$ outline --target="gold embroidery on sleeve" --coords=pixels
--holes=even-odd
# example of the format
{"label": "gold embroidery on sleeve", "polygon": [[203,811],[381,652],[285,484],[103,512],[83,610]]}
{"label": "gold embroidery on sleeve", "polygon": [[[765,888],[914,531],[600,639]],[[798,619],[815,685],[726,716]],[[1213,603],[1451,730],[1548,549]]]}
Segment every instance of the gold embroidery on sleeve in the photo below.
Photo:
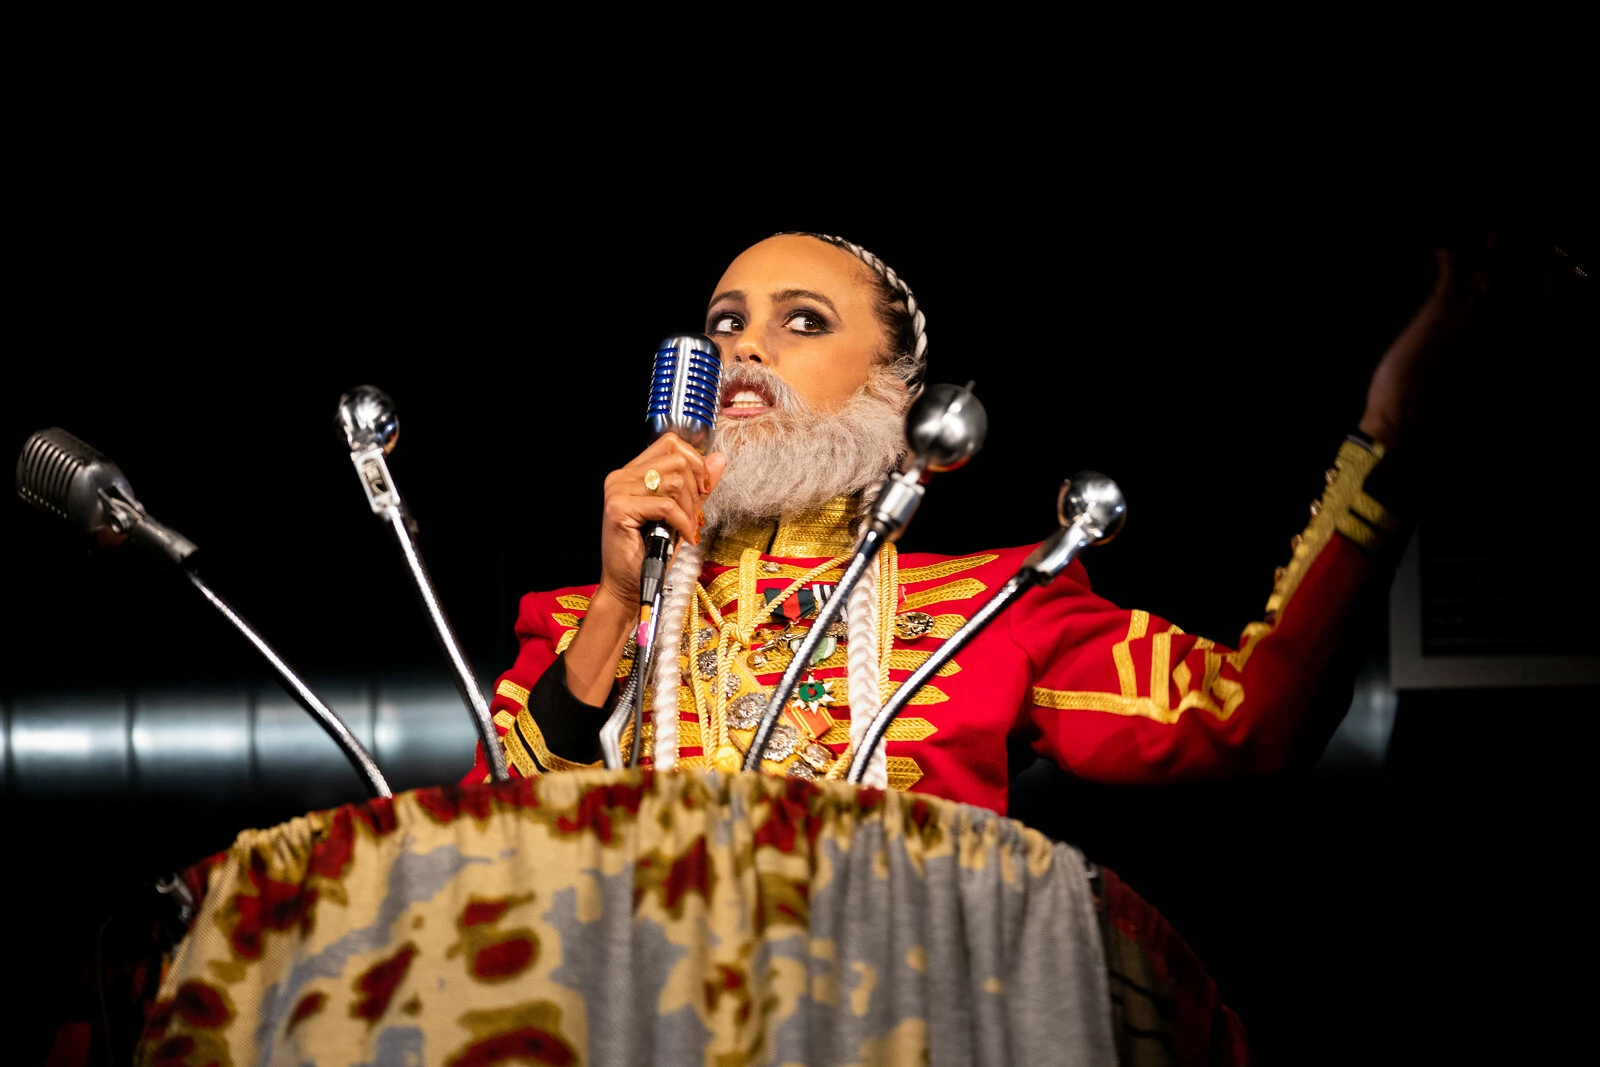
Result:
{"label": "gold embroidery on sleeve", "polygon": [[1174,635],[1180,635],[1184,632],[1178,627],[1174,625],[1167,630],[1152,637],[1150,681],[1150,695],[1159,709],[1166,710],[1170,705],[1169,681],[1172,677],[1171,664],[1171,642]]}
{"label": "gold embroidery on sleeve", "polygon": [[577,632],[577,629],[570,629],[565,631],[557,641],[555,648],[556,655],[560,655],[569,647]]}
{"label": "gold embroidery on sleeve", "polygon": [[[1378,463],[1379,456],[1347,440],[1339,449],[1329,484],[1314,509],[1313,518],[1301,535],[1267,602],[1265,610],[1272,617],[1279,615],[1289,602],[1314,561],[1336,531],[1346,533],[1340,528],[1341,520],[1359,523],[1351,514],[1365,514],[1386,524],[1385,529],[1394,522],[1378,504],[1365,494],[1363,487],[1366,478]],[[1351,539],[1367,548],[1377,543],[1377,532],[1365,529]]]}
{"label": "gold embroidery on sleeve", "polygon": [[907,702],[908,706],[928,705],[946,702],[951,698],[941,690],[930,684],[925,685]]}
{"label": "gold embroidery on sleeve", "polygon": [[578,595],[564,595],[556,598],[558,605],[573,611],[585,611],[590,606],[591,600],[588,596]]}
{"label": "gold embroidery on sleeve", "polygon": [[1125,639],[1113,646],[1113,659],[1118,673],[1121,695],[1128,698],[1137,697],[1137,683],[1135,670],[1129,646],[1132,641],[1142,639],[1146,634],[1149,621],[1149,613],[1141,610],[1133,610],[1130,615],[1129,629]]}
{"label": "gold embroidery on sleeve", "polygon": [[493,720],[494,724],[503,729],[510,729],[514,724],[516,720],[514,715],[510,712],[503,709],[494,713]]}
{"label": "gold embroidery on sleeve", "polygon": [[552,619],[557,625],[574,628],[579,625],[579,617],[574,614],[563,612],[552,613]]}
{"label": "gold embroidery on sleeve", "polygon": [[530,691],[508,679],[503,679],[497,685],[496,694],[512,700],[520,707],[526,706]]}

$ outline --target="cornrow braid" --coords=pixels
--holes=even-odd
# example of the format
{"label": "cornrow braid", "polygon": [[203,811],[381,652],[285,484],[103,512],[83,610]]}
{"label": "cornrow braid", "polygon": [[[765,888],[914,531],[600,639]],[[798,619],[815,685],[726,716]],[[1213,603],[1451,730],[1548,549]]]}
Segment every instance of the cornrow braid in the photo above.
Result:
{"label": "cornrow braid", "polygon": [[871,269],[879,280],[879,316],[890,338],[893,351],[892,369],[906,383],[910,396],[918,394],[925,377],[927,340],[924,315],[910,287],[894,270],[874,254],[858,244],[837,236],[805,231],[784,231],[780,235],[806,236],[829,244],[853,255]]}

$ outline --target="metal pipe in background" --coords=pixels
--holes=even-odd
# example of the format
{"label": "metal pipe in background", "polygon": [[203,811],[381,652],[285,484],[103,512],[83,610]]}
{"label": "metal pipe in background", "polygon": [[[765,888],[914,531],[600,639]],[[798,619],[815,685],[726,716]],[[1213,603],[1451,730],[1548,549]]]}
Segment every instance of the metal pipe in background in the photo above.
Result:
{"label": "metal pipe in background", "polygon": [[[257,796],[298,803],[305,811],[367,799],[343,755],[291,697],[276,685],[238,685],[148,687],[126,692],[64,690],[14,695],[0,700],[0,788],[11,800],[79,799],[113,801],[120,797],[162,796],[233,802]],[[341,709],[352,732],[381,765],[394,791],[460,781],[472,766],[476,735],[471,722],[460,715],[460,699],[453,686],[430,681],[347,678],[322,687],[327,700]]]}

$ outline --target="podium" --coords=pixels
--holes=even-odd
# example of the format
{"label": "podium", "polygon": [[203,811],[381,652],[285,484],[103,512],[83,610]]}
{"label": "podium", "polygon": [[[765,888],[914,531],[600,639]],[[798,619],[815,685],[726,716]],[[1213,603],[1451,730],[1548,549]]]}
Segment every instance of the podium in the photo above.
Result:
{"label": "podium", "polygon": [[596,770],[469,787],[429,787],[241,833],[232,848],[188,873],[199,900],[150,1013],[137,1062],[268,1064],[978,1064],[1115,1063],[1104,941],[1082,855],[993,812],[930,797],[745,774]]}

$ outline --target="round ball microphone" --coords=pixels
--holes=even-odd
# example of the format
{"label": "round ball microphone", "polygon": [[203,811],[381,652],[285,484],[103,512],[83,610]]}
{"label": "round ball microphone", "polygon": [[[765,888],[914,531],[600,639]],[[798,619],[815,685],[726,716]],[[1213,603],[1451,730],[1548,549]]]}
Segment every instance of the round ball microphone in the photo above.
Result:
{"label": "round ball microphone", "polygon": [[1082,471],[1063,481],[1058,497],[1058,519],[1063,528],[1077,523],[1093,545],[1105,544],[1121,531],[1126,518],[1126,501],[1116,482],[1098,471]]}
{"label": "round ball microphone", "polygon": [[397,443],[399,432],[399,423],[393,402],[386,393],[374,386],[361,385],[342,395],[339,400],[336,425],[343,433],[352,452],[378,447],[386,454],[391,453]]}
{"label": "round ball microphone", "polygon": [[942,472],[956,469],[966,464],[982,447],[987,432],[987,418],[985,409],[972,392],[972,382],[963,387],[941,383],[927,388],[912,405],[906,416],[906,438],[913,457],[928,472]]}

